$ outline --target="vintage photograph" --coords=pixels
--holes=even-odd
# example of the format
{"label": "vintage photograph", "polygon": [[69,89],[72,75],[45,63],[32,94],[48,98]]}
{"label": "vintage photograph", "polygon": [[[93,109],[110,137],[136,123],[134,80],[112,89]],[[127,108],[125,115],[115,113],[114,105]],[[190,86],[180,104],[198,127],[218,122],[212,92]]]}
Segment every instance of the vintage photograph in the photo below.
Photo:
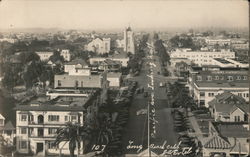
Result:
{"label": "vintage photograph", "polygon": [[246,157],[250,157],[249,104],[249,1],[243,0],[136,0],[0,0],[0,157]]}

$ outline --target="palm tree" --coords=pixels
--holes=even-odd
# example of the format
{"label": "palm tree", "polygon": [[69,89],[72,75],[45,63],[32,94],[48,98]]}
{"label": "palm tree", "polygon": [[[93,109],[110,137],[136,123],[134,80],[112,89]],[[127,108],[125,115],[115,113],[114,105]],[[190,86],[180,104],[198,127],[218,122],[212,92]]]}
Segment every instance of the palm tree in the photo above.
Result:
{"label": "palm tree", "polygon": [[99,130],[97,142],[101,144],[108,144],[112,138],[112,131],[110,127],[111,127],[109,122],[107,121],[106,120],[102,126],[101,126]]}
{"label": "palm tree", "polygon": [[56,138],[54,142],[55,145],[59,146],[60,143],[64,141],[68,141],[69,142],[69,146],[70,156],[73,157],[74,157],[74,152],[77,146],[78,150],[78,155],[79,153],[80,143],[81,141],[89,136],[89,133],[87,132],[87,128],[86,128],[83,126],[81,126],[78,124],[67,123],[65,127],[58,129],[57,132]]}

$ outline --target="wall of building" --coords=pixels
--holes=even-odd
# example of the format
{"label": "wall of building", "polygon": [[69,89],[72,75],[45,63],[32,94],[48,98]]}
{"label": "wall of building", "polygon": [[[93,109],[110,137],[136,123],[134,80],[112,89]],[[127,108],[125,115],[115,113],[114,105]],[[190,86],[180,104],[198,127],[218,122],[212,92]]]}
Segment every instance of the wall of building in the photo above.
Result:
{"label": "wall of building", "polygon": [[[245,117],[245,115],[244,117],[245,113],[243,111],[238,108],[239,109],[237,109],[230,114],[230,120],[231,122],[243,122]],[[239,117],[239,121],[236,120],[236,121],[235,120],[235,116]]]}
{"label": "wall of building", "polygon": [[[102,82],[101,77],[103,76],[99,75],[81,76],[73,75],[69,75],[65,74],[63,75],[55,75],[54,78],[54,86],[55,88],[60,87],[76,87],[76,82],[78,82],[78,87],[93,88],[101,88]],[[62,83],[61,84],[61,85],[58,84]]]}

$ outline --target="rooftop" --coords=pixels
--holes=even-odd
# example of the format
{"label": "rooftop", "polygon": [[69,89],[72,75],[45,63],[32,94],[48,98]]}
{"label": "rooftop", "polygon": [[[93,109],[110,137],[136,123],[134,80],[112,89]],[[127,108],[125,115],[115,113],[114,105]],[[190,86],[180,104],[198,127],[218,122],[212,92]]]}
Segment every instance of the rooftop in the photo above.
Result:
{"label": "rooftop", "polygon": [[224,138],[219,136],[219,135],[216,134],[212,136],[207,138],[206,143],[205,141],[204,146],[205,148],[216,149],[227,149],[231,148],[231,146],[229,142],[225,139]]}
{"label": "rooftop", "polygon": [[212,82],[195,82],[196,85],[200,88],[219,88],[217,89],[222,88],[244,88],[248,89],[249,87],[249,83],[247,82],[216,82],[218,83]]}
{"label": "rooftop", "polygon": [[249,137],[249,129],[246,127],[249,127],[247,123],[245,127],[245,124],[235,123],[214,123],[214,124],[216,128],[220,133],[222,136],[227,137],[245,138],[247,138]]}
{"label": "rooftop", "polygon": [[15,128],[11,121],[9,121],[2,127],[0,127],[0,130],[6,130],[4,131],[11,130],[15,130]]}
{"label": "rooftop", "polygon": [[107,77],[110,78],[120,78],[122,74],[121,73],[109,72],[108,74],[107,72]]}
{"label": "rooftop", "polygon": [[66,65],[74,65],[81,64],[83,66],[88,66],[87,62],[85,60],[81,59],[76,59],[70,62],[66,63]]}
{"label": "rooftop", "polygon": [[222,58],[215,58],[213,59],[223,64],[232,64],[232,63]]}

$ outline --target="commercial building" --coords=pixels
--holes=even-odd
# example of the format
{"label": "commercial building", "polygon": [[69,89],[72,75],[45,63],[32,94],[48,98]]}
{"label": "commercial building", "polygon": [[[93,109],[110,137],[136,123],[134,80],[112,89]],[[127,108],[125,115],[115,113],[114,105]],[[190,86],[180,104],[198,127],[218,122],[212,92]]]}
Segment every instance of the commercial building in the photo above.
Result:
{"label": "commercial building", "polygon": [[228,47],[231,43],[231,40],[229,39],[205,39],[205,42],[209,45],[213,45],[213,46],[217,44],[220,46],[224,46],[228,45]]}
{"label": "commercial building", "polygon": [[87,50],[90,51],[96,52],[96,53],[100,54],[109,53],[110,50],[111,40],[110,38],[97,38],[93,40],[87,45]]}
{"label": "commercial building", "polygon": [[223,50],[219,52],[207,51],[192,51],[184,49],[177,49],[177,50],[170,53],[171,60],[173,58],[186,58],[190,60],[194,63],[200,66],[205,65],[211,65],[212,63],[213,58],[235,58],[235,52],[234,52],[227,50]]}
{"label": "commercial building", "polygon": [[189,71],[188,84],[190,94],[194,99],[197,102],[198,106],[202,106],[209,107],[208,102],[212,100],[215,96],[224,92],[227,91],[231,92],[233,94],[240,96],[246,100],[248,103],[249,101],[249,89],[248,72],[248,68],[224,68],[216,66],[210,66],[198,67],[192,66]]}
{"label": "commercial building", "polygon": [[122,67],[126,67],[128,66],[129,58],[126,54],[120,53],[122,54],[115,54],[111,56],[107,57],[94,57],[89,59],[89,63],[92,65],[95,64],[99,64],[103,62],[108,59],[111,60],[115,61],[119,61],[121,63]]}

